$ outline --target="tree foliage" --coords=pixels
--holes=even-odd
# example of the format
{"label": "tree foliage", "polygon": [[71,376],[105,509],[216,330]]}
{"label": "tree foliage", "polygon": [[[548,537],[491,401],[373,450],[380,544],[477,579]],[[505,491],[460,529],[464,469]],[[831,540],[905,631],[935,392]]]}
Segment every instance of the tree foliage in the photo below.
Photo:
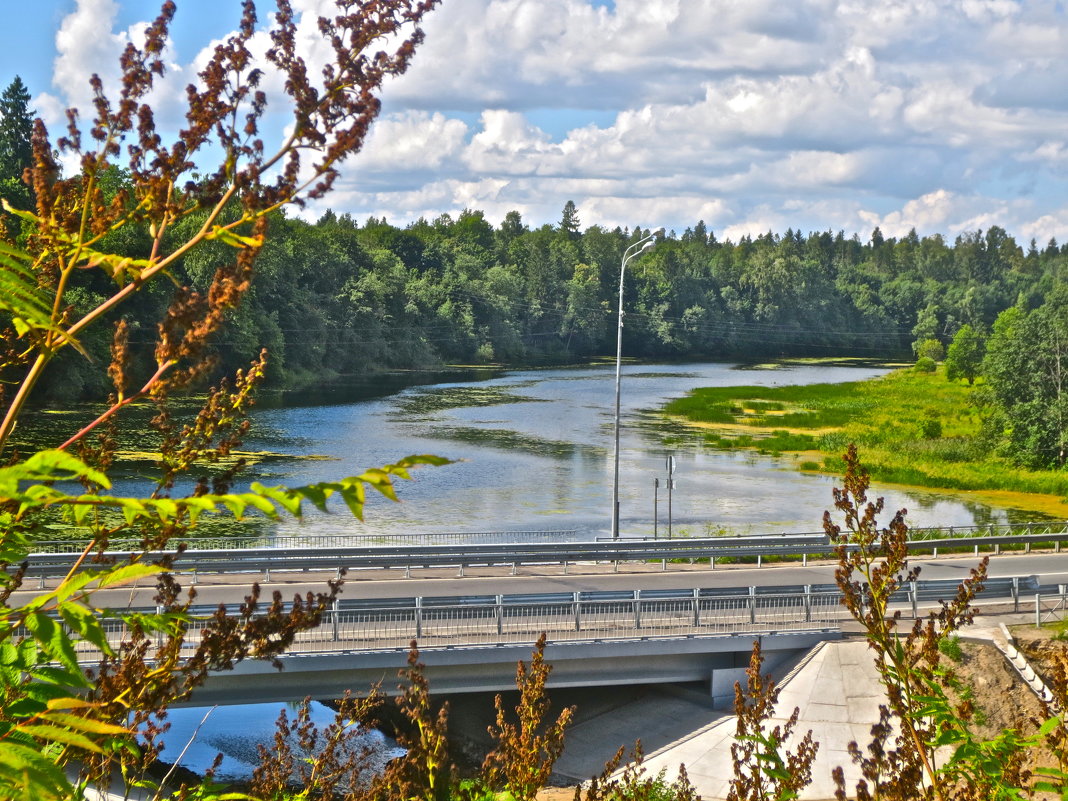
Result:
{"label": "tree foliage", "polygon": [[1021,463],[1035,467],[1063,467],[1068,459],[1068,344],[1068,293],[1059,287],[1042,306],[1029,311],[1018,306],[1010,307],[998,317],[988,344],[981,371],[987,383],[980,398],[985,408],[987,429],[996,443],[1002,443],[1010,456]]}
{"label": "tree foliage", "polygon": [[30,92],[17,74],[0,96],[0,178],[21,180],[24,170],[32,166],[32,152],[31,139],[35,112],[29,108]]}
{"label": "tree foliage", "polygon": [[[266,604],[255,585],[236,614],[193,615],[194,590],[184,591],[175,575],[185,535],[208,515],[300,515],[305,501],[323,509],[334,497],[360,518],[368,489],[395,499],[394,482],[416,465],[443,463],[436,457],[414,456],[351,477],[300,487],[234,486],[241,463],[227,460],[245,432],[254,389],[264,376],[265,356],[209,390],[202,410],[186,419],[169,399],[215,372],[217,359],[208,342],[250,292],[254,261],[264,246],[268,219],[286,205],[329,192],[343,158],[359,150],[380,106],[376,95],[386,77],[404,72],[422,36],[416,25],[435,3],[399,0],[362,4],[339,0],[333,16],[318,20],[334,61],[315,81],[297,51],[297,20],[287,0],[280,0],[268,30],[272,45],[261,65],[252,64],[250,45],[258,30],[255,5],[246,1],[237,31],[217,46],[188,92],[185,127],[172,138],[157,128],[148,97],[165,69],[163,55],[176,6],[167,0],[140,45],[130,42],[121,57],[121,89],[109,98],[98,75],[89,79],[95,98],[93,117],[84,125],[72,111],[66,133],[54,142],[40,119],[32,123],[32,166],[25,174],[34,202],[26,208],[5,197],[4,209],[23,229],[16,245],[11,228],[0,246],[0,747],[0,797],[31,800],[73,798],[120,775],[130,787],[152,785],[144,771],[159,751],[167,705],[187,698],[208,675],[247,658],[276,659],[302,630],[316,625],[340,588],[338,581],[286,604],[278,593]],[[103,343],[111,396],[102,411],[78,410],[80,423],[41,450],[27,452],[12,441],[18,423],[33,415],[50,372],[65,380],[64,358],[79,364]],[[110,474],[120,430],[133,404],[150,404],[159,459],[155,487],[141,496],[113,495]],[[84,548],[68,576],[25,601],[14,601],[25,577],[20,562],[58,521],[82,533]],[[17,80],[0,99],[0,157],[9,173],[23,163],[27,91]],[[269,100],[259,87],[266,69],[275,71],[286,85],[290,130],[272,145],[260,128]],[[99,605],[96,593],[141,579],[157,581],[155,614]],[[111,564],[101,555],[116,536],[141,542],[127,560]],[[138,349],[134,339],[139,321],[130,308],[156,316],[152,346]],[[81,166],[73,175],[62,174],[60,156]],[[180,264],[190,282],[173,289]],[[207,785],[192,797],[212,795]]]}
{"label": "tree foliage", "polygon": [[946,375],[949,380],[966,379],[971,386],[979,375],[984,354],[985,344],[983,337],[969,324],[964,324],[956,333],[946,353],[945,361]]}
{"label": "tree foliage", "polygon": [[[219,359],[216,376],[231,373],[243,364],[249,347],[261,342],[272,347],[266,382],[295,385],[383,368],[414,368],[491,359],[512,364],[542,364],[583,360],[615,350],[613,318],[622,252],[643,235],[641,229],[577,228],[577,209],[558,223],[533,228],[515,211],[494,228],[479,210],[468,209],[400,225],[375,217],[364,220],[330,212],[314,223],[270,213],[271,236],[259,254],[257,282],[226,315],[225,325],[211,336],[205,349]],[[900,359],[925,339],[949,345],[946,333],[968,323],[975,330],[989,330],[998,313],[1023,298],[1029,307],[1041,304],[1068,255],[1055,246],[1017,258],[1003,239],[991,254],[985,235],[947,243],[941,236],[882,238],[878,246],[841,233],[795,231],[722,241],[702,225],[658,239],[656,247],[636,258],[624,279],[624,353],[641,358],[753,358],[844,355]],[[204,291],[227,252],[225,244],[211,242],[174,260],[167,268],[177,280]],[[123,310],[132,327],[131,350],[138,358],[151,358],[151,332],[164,304],[151,293],[132,298]],[[64,382],[43,380],[51,396],[101,395],[99,383],[70,360]],[[148,239],[122,231],[111,234],[114,247],[132,258],[144,258],[153,247]],[[203,223],[202,210],[172,228],[168,236],[181,235]],[[970,265],[979,257],[991,264],[991,280],[980,283]],[[101,359],[107,359],[107,338],[89,339],[82,346]],[[126,174],[108,173],[109,191],[121,191]]]}

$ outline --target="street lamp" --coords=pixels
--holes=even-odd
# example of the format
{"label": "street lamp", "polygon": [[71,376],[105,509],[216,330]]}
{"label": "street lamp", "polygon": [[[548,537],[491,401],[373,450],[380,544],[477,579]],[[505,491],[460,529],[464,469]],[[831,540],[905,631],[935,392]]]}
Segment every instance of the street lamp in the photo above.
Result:
{"label": "street lamp", "polygon": [[620,426],[621,367],[623,324],[623,296],[625,267],[630,259],[652,247],[655,243],[654,236],[664,233],[662,228],[658,231],[652,232],[642,239],[634,243],[625,250],[621,263],[619,289],[617,343],[615,387],[613,479],[611,535],[613,539],[619,538],[619,472]]}

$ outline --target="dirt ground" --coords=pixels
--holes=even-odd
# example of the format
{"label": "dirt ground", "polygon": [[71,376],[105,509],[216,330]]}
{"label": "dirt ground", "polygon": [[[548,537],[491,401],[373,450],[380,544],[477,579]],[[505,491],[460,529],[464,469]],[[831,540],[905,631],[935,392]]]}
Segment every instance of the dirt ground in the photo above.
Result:
{"label": "dirt ground", "polygon": [[982,713],[978,718],[977,733],[986,738],[994,737],[1004,729],[1013,728],[1027,734],[1034,732],[1043,718],[1040,702],[1030,688],[1026,686],[1005,658],[993,645],[982,643],[962,642],[963,659],[961,663],[950,663],[960,678],[974,690],[974,703]]}

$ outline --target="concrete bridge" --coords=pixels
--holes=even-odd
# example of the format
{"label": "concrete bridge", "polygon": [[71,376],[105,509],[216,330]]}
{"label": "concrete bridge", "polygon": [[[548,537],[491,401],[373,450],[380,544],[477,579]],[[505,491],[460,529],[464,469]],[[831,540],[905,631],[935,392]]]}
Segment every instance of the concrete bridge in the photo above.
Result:
{"label": "concrete bridge", "polygon": [[[827,584],[789,587],[765,586],[526,594],[522,595],[423,597],[338,602],[318,628],[302,633],[282,659],[283,673],[262,662],[246,662],[225,673],[214,674],[192,698],[191,704],[236,703],[338,696],[347,689],[363,693],[378,684],[385,693],[396,692],[398,671],[406,665],[409,643],[417,640],[433,692],[444,694],[512,690],[517,660],[529,660],[532,645],[543,632],[547,638],[546,658],[554,665],[553,686],[570,687],[692,682],[704,682],[716,706],[732,702],[734,682],[741,678],[755,639],[761,642],[767,670],[824,640],[840,638],[840,625],[845,614],[837,588]],[[1056,609],[1068,607],[1068,584],[1043,585],[1036,576],[988,578],[984,602],[1010,605],[1018,612],[1032,597],[1038,615],[1040,593],[1049,594]],[[916,617],[955,593],[957,579],[907,582],[892,600],[906,616]],[[198,641],[200,630],[194,625],[187,638],[191,648]]]}
{"label": "concrete bridge", "polygon": [[[754,589],[564,593],[480,598],[415,598],[349,603],[332,610],[318,628],[302,633],[282,659],[282,673],[263,662],[246,661],[230,671],[214,674],[189,702],[194,705],[243,703],[340,696],[346,690],[364,692],[379,684],[384,692],[396,692],[398,670],[406,665],[409,642],[417,639],[433,692],[446,694],[513,689],[517,660],[529,660],[533,643],[544,631],[548,639],[546,658],[554,665],[553,686],[568,687],[676,682],[704,682],[717,702],[728,702],[733,696],[733,686],[747,664],[754,640],[760,639],[771,666],[825,639],[838,637],[841,610],[837,592],[807,588],[787,593]],[[197,624],[189,631],[188,648],[198,643],[201,630]]]}
{"label": "concrete bridge", "polygon": [[[841,637],[837,630],[784,633],[728,635],[629,640],[550,643],[546,648],[546,660],[554,666],[550,685],[557,688],[692,682],[704,682],[716,707],[727,707],[733,700],[733,683],[743,679],[754,641],[760,639],[768,670],[799,655],[822,641]],[[228,704],[339,697],[347,690],[364,694],[377,684],[386,694],[396,694],[398,671],[406,665],[407,652],[401,649],[378,651],[287,655],[281,658],[284,670],[280,673],[262,661],[246,661],[227,672],[212,674],[204,686],[196,691],[188,705]],[[531,644],[459,647],[420,651],[432,692],[440,694],[514,690],[517,661],[530,661]]]}

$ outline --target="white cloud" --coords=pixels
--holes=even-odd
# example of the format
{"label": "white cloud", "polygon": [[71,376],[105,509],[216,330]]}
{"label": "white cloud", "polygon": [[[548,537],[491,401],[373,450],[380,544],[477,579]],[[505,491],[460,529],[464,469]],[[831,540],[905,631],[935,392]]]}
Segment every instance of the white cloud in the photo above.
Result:
{"label": "white cloud", "polygon": [[398,171],[417,171],[440,168],[454,161],[460,154],[467,132],[467,125],[460,120],[447,118],[439,112],[407,111],[388,115],[377,121],[370,134],[364,154],[351,161],[355,169]]}
{"label": "white cloud", "polygon": [[[887,234],[960,230],[993,224],[1043,239],[1064,228],[1068,205],[1068,103],[1061,88],[1068,82],[1063,55],[1068,39],[1068,18],[1054,0],[618,0],[609,6],[586,0],[450,0],[427,16],[426,37],[408,74],[385,85],[388,110],[329,203],[339,210],[387,216],[396,222],[477,206],[493,221],[514,207],[532,224],[555,221],[565,199],[575,199],[585,224],[663,226],[680,230],[701,218],[730,235],[793,228],[862,231],[879,224]],[[57,36],[56,94],[39,96],[41,112],[55,116],[60,102],[82,97],[75,88],[98,63],[109,63],[137,29],[115,31],[115,0],[79,0]],[[297,0],[295,10],[305,12],[298,36],[312,71],[329,55],[313,21],[329,0]],[[190,64],[174,64],[173,75],[186,81],[211,50],[205,48]],[[280,84],[273,78],[268,85],[272,98],[280,97]],[[267,42],[260,35],[252,49],[262,54]]]}

